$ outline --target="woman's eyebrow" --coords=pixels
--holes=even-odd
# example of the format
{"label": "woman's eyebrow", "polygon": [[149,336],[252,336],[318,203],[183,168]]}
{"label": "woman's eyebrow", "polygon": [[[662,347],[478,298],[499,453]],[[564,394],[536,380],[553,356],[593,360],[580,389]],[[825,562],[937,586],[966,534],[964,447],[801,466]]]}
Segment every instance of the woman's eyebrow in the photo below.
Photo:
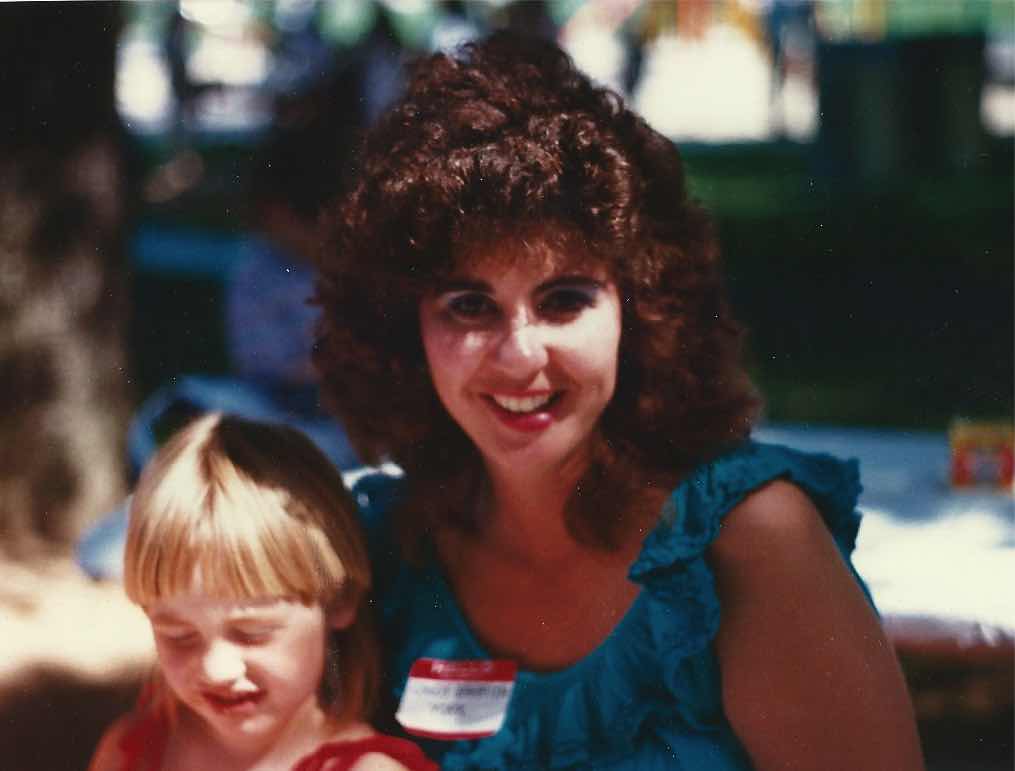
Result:
{"label": "woman's eyebrow", "polygon": [[[590,288],[601,288],[605,283],[599,279],[585,274],[569,274],[552,278],[536,286],[536,292],[542,292],[563,286],[573,286],[578,285]],[[435,294],[442,294],[451,292],[470,291],[493,293],[491,285],[484,281],[462,278],[451,278],[440,281],[435,288]]]}
{"label": "woman's eyebrow", "polygon": [[441,294],[450,292],[469,291],[492,292],[490,285],[485,282],[477,280],[461,278],[450,278],[439,281],[435,288],[435,294]]}
{"label": "woman's eyebrow", "polygon": [[604,282],[591,276],[578,274],[574,274],[555,277],[547,281],[540,284],[537,288],[537,292],[543,292],[565,286],[570,287],[579,286],[598,289],[604,286]]}

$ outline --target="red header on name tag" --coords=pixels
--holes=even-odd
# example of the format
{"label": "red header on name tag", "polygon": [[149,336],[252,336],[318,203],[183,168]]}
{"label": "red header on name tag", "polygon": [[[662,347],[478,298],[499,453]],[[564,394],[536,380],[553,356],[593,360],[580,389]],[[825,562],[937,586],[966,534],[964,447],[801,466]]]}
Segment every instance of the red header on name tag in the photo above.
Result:
{"label": "red header on name tag", "polygon": [[442,680],[497,681],[513,681],[517,673],[517,664],[510,660],[446,660],[430,658],[419,658],[413,664],[409,673],[410,677],[428,678]]}

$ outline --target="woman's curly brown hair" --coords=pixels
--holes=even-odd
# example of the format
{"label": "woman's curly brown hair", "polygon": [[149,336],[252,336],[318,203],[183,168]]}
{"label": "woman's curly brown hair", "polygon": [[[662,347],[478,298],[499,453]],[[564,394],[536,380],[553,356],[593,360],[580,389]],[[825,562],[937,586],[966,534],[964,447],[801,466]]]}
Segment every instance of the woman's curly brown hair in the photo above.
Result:
{"label": "woman's curly brown hair", "polygon": [[481,477],[478,452],[444,410],[431,384],[420,336],[418,310],[421,295],[454,267],[454,257],[477,242],[543,231],[547,242],[580,244],[615,281],[623,305],[617,389],[601,420],[601,434],[593,464],[573,494],[568,520],[576,536],[608,547],[626,530],[618,514],[643,485],[671,479],[747,436],[759,401],[739,362],[740,330],[728,311],[719,270],[717,242],[709,218],[689,197],[677,148],[628,109],[616,93],[594,86],[554,44],[500,32],[482,42],[466,45],[457,56],[435,54],[415,65],[406,94],[370,132],[361,153],[358,180],[328,220],[329,244],[321,258],[317,300],[324,308],[315,354],[326,402],[338,413],[365,461],[390,458],[405,469],[413,486],[409,496],[417,523],[475,525],[474,499]]}

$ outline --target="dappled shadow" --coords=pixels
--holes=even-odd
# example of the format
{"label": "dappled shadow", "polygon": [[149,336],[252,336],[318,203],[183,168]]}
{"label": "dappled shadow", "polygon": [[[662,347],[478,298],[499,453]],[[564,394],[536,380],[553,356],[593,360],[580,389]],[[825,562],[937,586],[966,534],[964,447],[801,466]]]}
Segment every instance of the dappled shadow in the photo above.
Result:
{"label": "dappled shadow", "polygon": [[22,672],[16,679],[0,685],[0,756],[5,771],[39,771],[45,769],[72,771],[85,768],[104,729],[118,716],[129,710],[134,703],[140,682],[140,675],[126,675],[106,681],[84,679],[62,670],[41,667]]}
{"label": "dappled shadow", "polygon": [[1010,646],[1002,646],[995,650],[984,648],[969,651],[961,656],[947,650],[901,646],[900,659],[914,703],[928,771],[1009,771],[1015,767],[1015,743],[1013,739],[1015,678],[1015,665]]}

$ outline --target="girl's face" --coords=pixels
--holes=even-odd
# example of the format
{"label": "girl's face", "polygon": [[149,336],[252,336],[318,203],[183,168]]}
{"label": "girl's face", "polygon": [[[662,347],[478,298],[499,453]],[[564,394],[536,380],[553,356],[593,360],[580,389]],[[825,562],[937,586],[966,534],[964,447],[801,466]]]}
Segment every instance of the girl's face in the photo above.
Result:
{"label": "girl's face", "polygon": [[324,672],[326,635],[330,626],[322,607],[276,598],[247,601],[228,601],[192,594],[159,601],[146,608],[153,630],[161,672],[177,700],[202,720],[216,740],[237,751],[268,747],[287,726],[310,717],[318,709],[317,690]]}
{"label": "girl's face", "polygon": [[[554,266],[551,261],[480,259],[462,268],[422,300],[420,307],[421,334],[433,384],[446,410],[477,446],[487,463],[515,470],[519,463],[558,466],[586,447],[603,411],[614,394],[621,327],[621,309],[616,286],[601,273]],[[512,248],[509,242],[498,249]]]}

